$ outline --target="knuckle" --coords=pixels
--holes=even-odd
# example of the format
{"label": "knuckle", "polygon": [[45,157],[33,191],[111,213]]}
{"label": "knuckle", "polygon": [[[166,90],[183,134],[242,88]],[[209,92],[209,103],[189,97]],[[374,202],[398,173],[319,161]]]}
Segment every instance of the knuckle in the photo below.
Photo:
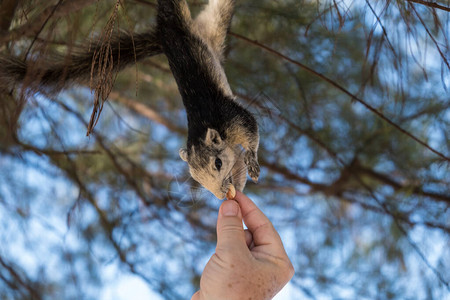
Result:
{"label": "knuckle", "polygon": [[239,232],[243,232],[243,228],[241,224],[223,224],[220,229],[220,230],[222,233]]}

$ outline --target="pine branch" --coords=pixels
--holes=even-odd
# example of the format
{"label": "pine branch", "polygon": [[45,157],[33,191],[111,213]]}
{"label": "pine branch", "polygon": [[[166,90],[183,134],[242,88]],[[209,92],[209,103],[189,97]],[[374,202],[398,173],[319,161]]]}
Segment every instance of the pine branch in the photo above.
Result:
{"label": "pine branch", "polygon": [[10,276],[14,279],[13,284],[14,282],[15,287],[21,290],[26,290],[31,298],[32,299],[43,299],[43,298],[39,290],[38,290],[33,286],[35,285],[29,278],[25,278],[21,275],[20,275],[18,271],[18,267],[10,264],[8,263],[0,256],[0,266],[7,271]]}
{"label": "pine branch", "polygon": [[298,66],[312,74],[320,78],[339,90],[348,95],[353,100],[357,101],[380,118],[392,126],[403,134],[409,137],[446,161],[450,162],[450,158],[437,150],[433,148],[426,143],[391,120],[382,113],[377,109],[366,102],[362,99],[353,94],[345,88],[333,80],[296,60],[293,59],[255,40],[252,40],[246,37],[236,33],[230,31],[230,35],[242,40],[246,42],[259,47],[268,52],[285,60]]}
{"label": "pine branch", "polygon": [[39,15],[32,20],[17,28],[12,30],[0,37],[0,44],[25,36],[34,37],[39,33],[42,27],[47,21],[51,16],[56,18],[65,16],[81,9],[88,5],[92,4],[93,0],[72,0],[70,1],[66,1],[62,3],[51,6],[47,8]]}
{"label": "pine branch", "polygon": [[424,5],[430,7],[443,10],[449,12],[450,12],[450,7],[447,7],[439,4],[435,2],[432,2],[420,0],[407,0],[407,1]]}
{"label": "pine branch", "polygon": [[442,59],[442,60],[446,65],[449,70],[450,70],[450,65],[446,57],[446,55],[441,49],[438,42],[434,37],[426,25],[422,18],[413,5],[410,5],[410,6],[423,26],[427,34],[433,42],[435,45]]}
{"label": "pine branch", "polygon": [[397,192],[402,190],[410,192],[415,195],[427,197],[450,204],[450,195],[446,194],[442,194],[429,191],[426,191],[422,188],[418,186],[413,186],[403,185],[397,182],[391,178],[387,175],[373,170],[374,169],[367,168],[359,165],[355,167],[355,172],[363,174],[379,181],[394,188]]}
{"label": "pine branch", "polygon": [[172,121],[166,118],[148,106],[144,104],[126,97],[120,95],[116,92],[111,92],[109,96],[111,100],[115,101],[127,107],[137,113],[155,122],[164,126],[170,130],[183,135],[187,135],[187,130],[184,128],[178,126]]}
{"label": "pine branch", "polygon": [[450,283],[446,281],[446,278],[433,266],[431,264],[425,255],[419,247],[411,238],[407,230],[402,226],[401,221],[397,216],[396,212],[391,211],[387,204],[379,199],[371,188],[358,176],[352,174],[354,179],[355,179],[364,187],[371,197],[382,209],[387,215],[390,215],[393,221],[397,227],[407,240],[408,242],[420,258],[425,264],[436,276],[441,283],[446,286],[446,287],[450,292]]}
{"label": "pine branch", "polygon": [[[425,191],[421,186],[410,186],[401,184],[392,179],[388,175],[377,172],[375,170],[363,166],[355,159],[348,167],[342,159],[341,157],[322,141],[313,133],[300,127],[290,119],[285,117],[282,113],[271,113],[271,117],[277,118],[280,122],[284,122],[288,126],[300,134],[305,136],[321,148],[343,168],[342,174],[351,170],[357,176],[365,175],[393,188],[398,192],[403,190],[408,191],[417,196],[428,197],[436,201],[442,201],[450,204],[450,196],[448,195],[429,191]],[[335,182],[329,186],[314,183],[293,173],[282,167],[273,165],[266,162],[262,161],[262,165],[277,173],[285,175],[290,179],[306,184],[314,188],[318,191],[324,192],[329,195],[336,196],[345,192],[342,178],[340,182]],[[266,110],[269,109],[257,101],[253,100],[248,96],[243,94],[236,94],[250,104],[248,105],[256,105],[258,109]],[[345,180],[349,180],[349,176],[346,176]]]}
{"label": "pine branch", "polygon": [[267,168],[273,172],[276,173],[283,175],[286,179],[296,181],[303,184],[307,185],[314,189],[316,191],[322,191],[327,189],[328,187],[327,185],[319,183],[315,183],[306,178],[299,175],[291,171],[287,168],[283,166],[278,163],[274,163],[267,161],[263,158],[259,158],[259,161],[260,165]]}

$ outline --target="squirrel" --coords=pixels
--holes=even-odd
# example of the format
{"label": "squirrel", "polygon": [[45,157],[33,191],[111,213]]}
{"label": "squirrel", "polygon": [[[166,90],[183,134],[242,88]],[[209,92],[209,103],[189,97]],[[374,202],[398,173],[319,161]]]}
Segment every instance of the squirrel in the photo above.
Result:
{"label": "squirrel", "polygon": [[[258,125],[253,115],[238,103],[230,88],[223,68],[225,39],[233,16],[234,0],[210,0],[196,18],[192,18],[186,0],[158,0],[157,23],[155,28],[140,34],[121,33],[112,37],[110,42],[113,71],[118,71],[135,62],[159,54],[165,54],[181,95],[187,113],[188,129],[187,146],[179,150],[180,158],[187,162],[192,178],[220,199],[224,198],[231,185],[241,192],[245,188],[247,171],[254,182],[258,181],[260,170],[257,157],[259,142]],[[75,83],[91,80],[93,59],[100,45],[81,53],[73,53],[65,57],[59,57],[45,67],[34,65],[32,61],[25,61],[9,56],[0,56],[0,90],[7,90],[18,84],[25,84],[32,90],[51,92],[57,92]]]}

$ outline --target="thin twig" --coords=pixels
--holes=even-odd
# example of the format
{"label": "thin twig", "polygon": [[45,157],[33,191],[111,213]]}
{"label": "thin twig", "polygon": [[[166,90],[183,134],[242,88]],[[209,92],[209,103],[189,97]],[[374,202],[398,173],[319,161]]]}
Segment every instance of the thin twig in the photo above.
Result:
{"label": "thin twig", "polygon": [[413,5],[410,5],[410,6],[423,26],[427,34],[433,42],[435,45],[443,61],[446,65],[449,70],[450,70],[450,65],[445,55],[439,46],[438,42],[436,40],[426,25],[422,18]]}
{"label": "thin twig", "polygon": [[439,4],[435,2],[432,2],[420,0],[407,0],[407,1],[424,5],[430,7],[440,9],[445,11],[450,12],[450,7],[447,7]]}
{"label": "thin twig", "polygon": [[27,58],[34,44],[42,31],[51,18],[62,4],[63,0],[59,0],[57,4],[54,6],[50,12],[50,13],[44,21],[36,33],[33,39],[33,40],[28,47],[27,51],[25,53],[25,59],[23,60],[27,60]]}
{"label": "thin twig", "polygon": [[122,104],[137,113],[151,120],[164,126],[172,131],[183,135],[187,135],[187,130],[184,128],[176,125],[173,121],[166,118],[156,111],[150,107],[142,103],[129,98],[123,96],[116,92],[111,92],[109,96],[110,100],[112,100]]}
{"label": "thin twig", "polygon": [[22,278],[22,276],[17,272],[18,266],[11,265],[4,261],[0,255],[0,266],[6,270],[7,270],[9,274],[14,280],[14,284],[18,285],[21,289],[23,289],[27,290],[31,299],[43,299],[41,293],[33,287],[33,282],[28,278]]}

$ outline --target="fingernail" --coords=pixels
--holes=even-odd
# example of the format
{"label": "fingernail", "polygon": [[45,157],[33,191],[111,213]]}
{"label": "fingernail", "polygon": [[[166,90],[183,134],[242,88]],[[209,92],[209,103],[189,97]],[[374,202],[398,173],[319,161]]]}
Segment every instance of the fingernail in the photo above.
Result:
{"label": "fingernail", "polygon": [[223,216],[237,216],[239,211],[239,207],[236,201],[232,200],[226,200],[223,204],[222,208],[222,212]]}

